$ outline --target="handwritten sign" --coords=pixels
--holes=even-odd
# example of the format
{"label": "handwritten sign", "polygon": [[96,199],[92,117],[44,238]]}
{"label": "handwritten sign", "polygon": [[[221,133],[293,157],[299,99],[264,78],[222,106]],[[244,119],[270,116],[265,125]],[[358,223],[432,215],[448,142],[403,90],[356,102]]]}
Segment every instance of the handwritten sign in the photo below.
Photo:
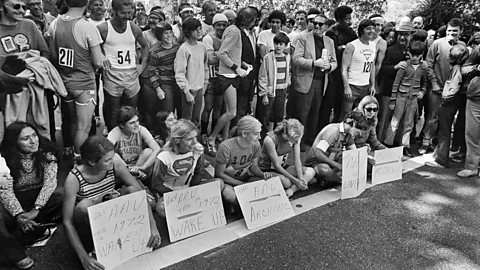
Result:
{"label": "handwritten sign", "polygon": [[367,173],[367,147],[361,147],[363,148],[352,150],[342,152],[342,182],[341,199],[353,198],[358,196],[365,191],[366,187]]}
{"label": "handwritten sign", "polygon": [[167,193],[164,194],[165,211],[170,239],[171,243],[212,229],[226,225],[226,220],[220,190],[220,181],[213,182]]}
{"label": "handwritten sign", "polygon": [[88,211],[97,259],[107,269],[111,269],[135,257],[151,251],[153,249],[146,247],[151,234],[149,217],[147,205],[146,192],[140,191],[120,197],[89,207]]}
{"label": "handwritten sign", "polygon": [[234,187],[235,192],[243,214],[248,229],[253,229],[264,226],[273,222],[282,220],[295,215],[290,203],[286,195],[279,177],[275,177],[267,180],[258,181]]}
{"label": "handwritten sign", "polygon": [[399,147],[375,151],[374,156],[375,164],[372,169],[372,185],[376,185],[402,179],[402,168],[403,146]]}

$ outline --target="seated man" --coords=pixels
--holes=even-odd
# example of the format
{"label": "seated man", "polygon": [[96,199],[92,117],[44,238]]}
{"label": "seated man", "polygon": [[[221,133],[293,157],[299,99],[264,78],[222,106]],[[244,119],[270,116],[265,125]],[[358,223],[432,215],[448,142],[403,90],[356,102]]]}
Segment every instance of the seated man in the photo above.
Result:
{"label": "seated man", "polygon": [[128,166],[132,175],[143,181],[149,173],[157,155],[160,151],[160,147],[154,139],[150,132],[144,127],[139,124],[139,114],[133,107],[125,106],[119,110],[117,117],[118,126],[117,126],[109,132],[107,139],[114,145],[115,153],[119,154]]}
{"label": "seated man", "polygon": [[203,146],[196,141],[198,133],[196,126],[190,121],[185,119],[180,119],[171,127],[171,136],[164,147],[164,151],[158,154],[153,173],[152,182],[150,189],[158,199],[156,210],[161,217],[165,217],[165,208],[163,194],[171,191],[183,189],[192,186],[216,181],[220,181],[220,193],[224,188],[223,180],[216,178],[203,178],[209,175],[204,175],[205,170],[204,167]]}
{"label": "seated man", "polygon": [[364,115],[360,112],[353,111],[346,114],[343,122],[330,124],[323,128],[317,136],[305,160],[305,166],[312,167],[314,168],[318,182],[322,183],[327,182],[335,182],[340,183],[342,180],[341,176],[342,170],[342,151],[356,149],[354,138],[362,133],[362,131],[368,128],[368,126]]}

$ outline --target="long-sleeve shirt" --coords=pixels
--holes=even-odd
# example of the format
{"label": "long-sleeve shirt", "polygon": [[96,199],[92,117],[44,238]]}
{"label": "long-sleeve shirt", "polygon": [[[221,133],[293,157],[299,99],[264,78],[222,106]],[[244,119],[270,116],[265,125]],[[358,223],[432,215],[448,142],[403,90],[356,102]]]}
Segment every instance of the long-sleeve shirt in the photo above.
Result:
{"label": "long-sleeve shirt", "polygon": [[397,94],[398,92],[403,93],[407,93],[411,96],[414,96],[421,92],[425,94],[426,90],[427,78],[427,66],[423,63],[419,64],[416,69],[412,65],[410,59],[407,62],[407,67],[404,69],[399,69],[398,71],[392,87],[391,100],[396,100]]}
{"label": "long-sleeve shirt", "polygon": [[453,97],[456,94],[460,92],[462,85],[463,80],[461,72],[461,66],[459,65],[455,65],[451,67],[451,70],[448,79],[445,83],[442,93],[442,97],[445,98]]}
{"label": "long-sleeve shirt", "polygon": [[242,59],[241,61],[242,51],[242,44],[241,31],[236,25],[232,25],[227,27],[222,36],[223,41],[221,46],[218,52],[218,58],[220,59],[219,68],[219,75],[235,76],[237,75],[235,70],[231,69],[234,64],[239,67],[241,67]]}
{"label": "long-sleeve shirt", "polygon": [[161,46],[160,41],[152,47],[150,51],[150,55],[148,65],[148,73],[149,77],[154,89],[158,87],[162,84],[166,84],[175,82],[175,77],[174,62],[178,51],[181,46],[176,43],[175,42],[171,48],[167,49]]}
{"label": "long-sleeve shirt", "polygon": [[[430,70],[432,70],[435,77],[432,81],[432,85],[433,89],[438,89],[443,90],[444,85],[448,78],[450,73],[450,68],[451,66],[449,60],[449,53],[452,46],[447,40],[446,38],[440,38],[442,39],[435,40],[430,47],[427,54],[426,61]],[[466,45],[461,41],[457,41],[455,45]]]}
{"label": "long-sleeve shirt", "polygon": [[194,90],[194,91],[202,89],[208,82],[208,59],[206,47],[202,42],[197,42],[197,44],[193,45],[185,41],[180,47],[177,53],[174,65],[176,82],[182,91]]}
{"label": "long-sleeve shirt", "polygon": [[58,166],[56,157],[52,153],[47,153],[46,156],[47,162],[45,162],[41,165],[42,177],[37,177],[37,170],[35,167],[35,163],[33,158],[22,157],[20,161],[22,166],[20,173],[20,177],[13,179],[13,185],[5,190],[0,190],[0,201],[8,212],[13,216],[15,216],[25,211],[29,211],[32,209],[23,209],[15,194],[17,192],[32,190],[40,188],[40,191],[35,202],[35,205],[43,206],[47,203],[57,186],[57,176]]}

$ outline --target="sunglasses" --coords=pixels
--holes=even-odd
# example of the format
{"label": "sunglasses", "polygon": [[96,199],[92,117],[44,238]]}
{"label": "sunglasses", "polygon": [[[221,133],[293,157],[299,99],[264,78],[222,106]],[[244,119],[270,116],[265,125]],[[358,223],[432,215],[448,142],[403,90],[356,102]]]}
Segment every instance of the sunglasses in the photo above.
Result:
{"label": "sunglasses", "polygon": [[314,27],[318,26],[321,27],[325,24],[324,23],[320,22],[311,21],[311,22]]}
{"label": "sunglasses", "polygon": [[378,108],[373,108],[369,107],[364,109],[368,112],[373,112],[371,111],[375,112],[378,112]]}
{"label": "sunglasses", "polygon": [[12,5],[12,8],[15,10],[19,10],[21,7],[23,10],[27,10],[27,6],[22,4],[16,4]]}

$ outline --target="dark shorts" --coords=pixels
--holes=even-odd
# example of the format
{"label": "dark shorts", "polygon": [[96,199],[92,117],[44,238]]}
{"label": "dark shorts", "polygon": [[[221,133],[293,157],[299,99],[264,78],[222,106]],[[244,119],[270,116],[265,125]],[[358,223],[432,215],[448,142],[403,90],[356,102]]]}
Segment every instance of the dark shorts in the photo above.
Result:
{"label": "dark shorts", "polygon": [[221,75],[217,78],[219,79],[219,83],[218,87],[219,91],[221,91],[222,95],[230,86],[232,86],[236,89],[239,89],[240,81],[240,77],[230,78],[225,77]]}
{"label": "dark shorts", "polygon": [[220,86],[218,77],[214,78],[210,78],[209,80],[209,84],[207,88],[206,93],[207,94],[215,96],[222,96],[224,92],[224,91],[221,90],[219,86]]}

